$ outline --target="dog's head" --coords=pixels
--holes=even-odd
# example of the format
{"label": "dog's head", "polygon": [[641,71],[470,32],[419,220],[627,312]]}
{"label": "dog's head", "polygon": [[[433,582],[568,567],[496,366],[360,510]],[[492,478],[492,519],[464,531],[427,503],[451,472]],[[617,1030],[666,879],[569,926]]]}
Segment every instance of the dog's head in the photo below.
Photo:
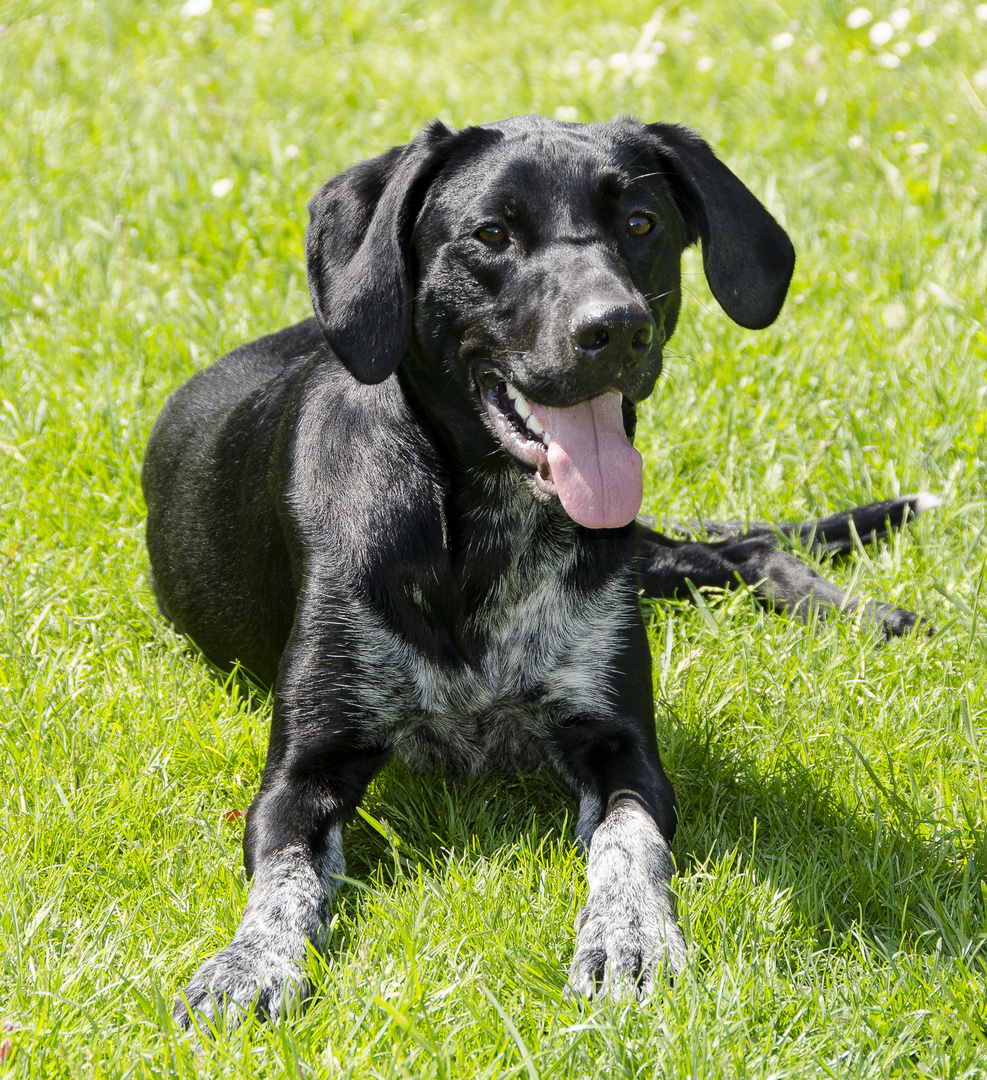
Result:
{"label": "dog's head", "polygon": [[544,497],[558,496],[571,518],[588,527],[619,527],[635,517],[642,497],[640,457],[631,445],[636,404],[652,393],[662,367],[662,347],[674,330],[680,307],[680,259],[683,248],[701,240],[705,273],[713,294],[731,319],[751,329],[772,323],[785,299],[795,255],[785,231],[697,135],[676,126],[619,120],[607,125],[558,123],[535,117],[523,117],[454,133],[436,121],[415,140],[330,180],[312,200],[307,241],[308,276],[316,318],[329,344],[358,381],[377,384],[398,370],[440,431],[466,460],[520,469]]}

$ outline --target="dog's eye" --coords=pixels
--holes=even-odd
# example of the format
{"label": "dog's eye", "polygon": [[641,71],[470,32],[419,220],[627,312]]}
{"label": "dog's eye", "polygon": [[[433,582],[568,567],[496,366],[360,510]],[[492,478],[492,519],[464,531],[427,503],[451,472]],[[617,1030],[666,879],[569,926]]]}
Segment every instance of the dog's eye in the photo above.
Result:
{"label": "dog's eye", "polygon": [[490,246],[499,246],[505,244],[509,238],[506,229],[496,224],[487,224],[480,227],[475,234],[482,242]]}
{"label": "dog's eye", "polygon": [[627,218],[626,229],[630,235],[641,236],[648,234],[653,230],[655,224],[654,220],[650,215],[643,213],[634,213]]}

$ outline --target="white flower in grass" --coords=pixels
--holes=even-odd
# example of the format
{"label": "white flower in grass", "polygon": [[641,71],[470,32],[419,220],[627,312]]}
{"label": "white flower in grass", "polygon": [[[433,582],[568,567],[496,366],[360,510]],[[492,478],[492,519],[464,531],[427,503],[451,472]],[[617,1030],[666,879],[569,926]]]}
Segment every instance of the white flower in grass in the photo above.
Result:
{"label": "white flower in grass", "polygon": [[621,52],[610,56],[608,63],[610,68],[625,77],[635,72],[645,72],[654,68],[657,63],[657,58],[654,54],[646,52],[642,53],[633,52],[629,54]]}
{"label": "white flower in grass", "polygon": [[656,38],[649,47],[649,51],[657,56],[663,55],[667,50],[667,45],[665,41]]}
{"label": "white flower in grass", "polygon": [[984,68],[974,74],[971,80],[972,84],[977,88],[982,90],[987,89],[987,68]]}
{"label": "white flower in grass", "polygon": [[885,304],[881,312],[881,322],[886,328],[894,330],[902,329],[905,325],[907,320],[907,310],[904,304],[900,302],[895,301]]}
{"label": "white flower in grass", "polygon": [[866,7],[857,7],[848,14],[846,20],[846,25],[851,29],[858,29],[870,22],[873,17],[871,12]]}
{"label": "white flower in grass", "polygon": [[812,70],[823,68],[824,64],[824,51],[823,46],[818,43],[812,43],[806,50],[802,60],[803,67]]}
{"label": "white flower in grass", "polygon": [[894,10],[888,17],[888,22],[898,31],[904,31],[907,27],[911,17],[911,13],[909,9],[903,7]]}
{"label": "white flower in grass", "polygon": [[792,33],[785,31],[774,36],[771,40],[771,45],[774,50],[779,51],[785,50],[791,47],[794,43],[795,39]]}
{"label": "white flower in grass", "polygon": [[977,19],[981,21],[987,22],[987,3],[982,3],[975,6],[974,13]]}
{"label": "white flower in grass", "polygon": [[556,120],[564,122],[576,122],[578,118],[578,111],[575,106],[558,106],[555,110],[554,116]]}
{"label": "white flower in grass", "polygon": [[919,156],[925,154],[929,149],[928,143],[921,141],[910,144],[907,148],[908,153],[913,156]]}
{"label": "white flower in grass", "polygon": [[848,147],[855,150],[863,149],[864,145],[864,138],[858,134],[856,134],[849,137],[848,142]]}
{"label": "white flower in grass", "polygon": [[260,37],[271,37],[273,33],[274,12],[271,8],[260,7],[254,10],[254,33]]}
{"label": "white flower in grass", "polygon": [[888,22],[883,20],[874,24],[871,28],[868,35],[871,44],[875,47],[882,47],[888,43],[894,35],[894,27]]}
{"label": "white flower in grass", "polygon": [[216,198],[223,198],[231,192],[234,186],[234,182],[232,178],[224,177],[213,182],[210,188],[211,195]]}
{"label": "white flower in grass", "polygon": [[212,0],[187,0],[180,11],[181,16],[188,18],[200,17],[206,15],[212,8]]}
{"label": "white flower in grass", "polygon": [[877,55],[876,59],[879,66],[888,70],[893,70],[899,67],[901,63],[901,59],[892,53],[886,52],[882,52]]}
{"label": "white flower in grass", "polygon": [[921,48],[927,48],[934,44],[937,39],[937,33],[934,28],[930,28],[917,34],[915,40],[917,45]]}
{"label": "white flower in grass", "polygon": [[895,43],[892,50],[898,57],[904,58],[911,54],[911,45],[906,41],[900,41]]}
{"label": "white flower in grass", "polygon": [[296,144],[292,143],[286,146],[284,150],[284,156],[285,160],[293,161],[299,159],[301,155],[300,149]]}
{"label": "white flower in grass", "polygon": [[706,73],[712,70],[715,66],[716,62],[711,56],[700,56],[696,62],[696,69],[701,73]]}

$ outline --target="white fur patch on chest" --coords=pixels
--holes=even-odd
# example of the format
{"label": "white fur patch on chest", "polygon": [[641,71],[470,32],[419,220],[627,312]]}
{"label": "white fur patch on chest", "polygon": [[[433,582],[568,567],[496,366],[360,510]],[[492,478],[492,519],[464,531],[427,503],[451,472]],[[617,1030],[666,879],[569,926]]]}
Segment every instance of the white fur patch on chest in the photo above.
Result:
{"label": "white fur patch on chest", "polygon": [[629,579],[621,574],[601,589],[588,594],[565,588],[560,577],[549,577],[522,599],[497,603],[475,613],[473,623],[485,644],[477,663],[456,665],[430,662],[419,648],[383,623],[366,627],[361,657],[367,666],[361,703],[373,713],[373,724],[384,724],[394,739],[398,753],[414,764],[442,763],[458,773],[510,767],[533,768],[545,762],[540,752],[549,724],[549,709],[557,717],[560,707],[572,715],[608,716],[612,714],[613,659],[627,620]]}

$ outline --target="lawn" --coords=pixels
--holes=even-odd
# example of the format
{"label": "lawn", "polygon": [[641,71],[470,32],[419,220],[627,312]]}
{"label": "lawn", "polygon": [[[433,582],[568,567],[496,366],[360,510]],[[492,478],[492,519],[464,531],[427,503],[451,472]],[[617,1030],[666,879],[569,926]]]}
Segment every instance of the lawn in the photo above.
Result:
{"label": "lawn", "polygon": [[[987,549],[987,6],[953,0],[860,12],[841,0],[797,4],[621,3],[286,0],[269,8],[222,0],[0,0],[0,553],[2,557],[0,1014],[16,1025],[0,1048],[0,1077],[794,1077],[983,1076],[987,1070],[987,687],[983,603]],[[587,121],[625,113],[695,126],[789,229],[800,259],[779,321],[759,334],[736,328],[711,299],[694,252],[686,258],[687,303],[659,391],[643,410],[638,442],[646,461],[645,510],[657,515],[797,519],[908,491],[932,490],[944,505],[889,543],[822,570],[862,596],[891,599],[932,619],[936,635],[879,645],[850,619],[805,627],[766,613],[744,592],[649,606],[660,747],[681,804],[675,889],[690,951],[688,972],[646,1002],[581,1005],[562,996],[584,884],[567,794],[548,776],[455,780],[385,770],[347,834],[348,873],[326,957],[310,959],[317,991],[306,1014],[277,1029],[254,1024],[196,1058],[169,1027],[170,1002],[197,964],[232,935],[246,898],[239,840],[265,755],[269,699],[218,674],[159,621],[147,579],[139,472],[145,438],[167,394],[228,348],[309,314],[302,252],[306,200],[327,176],[408,138],[433,115],[459,126],[528,111]]]}

